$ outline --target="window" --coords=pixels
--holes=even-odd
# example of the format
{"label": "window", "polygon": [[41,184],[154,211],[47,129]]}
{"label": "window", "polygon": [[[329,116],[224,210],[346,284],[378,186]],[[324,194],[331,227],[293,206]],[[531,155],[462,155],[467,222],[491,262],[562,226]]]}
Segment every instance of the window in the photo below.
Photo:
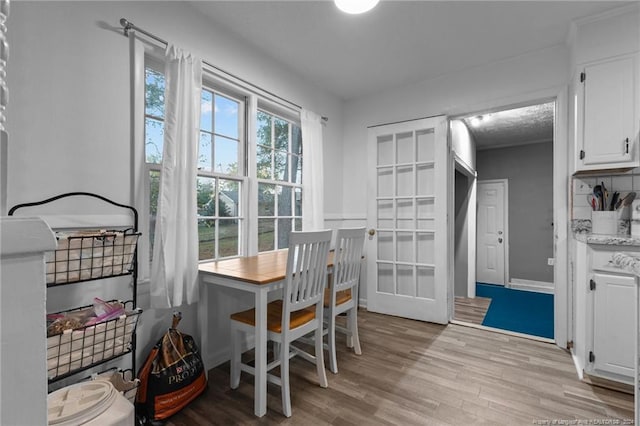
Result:
{"label": "window", "polygon": [[288,246],[289,235],[292,230],[301,230],[302,220],[302,188],[301,184],[302,166],[302,142],[301,129],[296,124],[263,111],[257,112],[256,165],[256,173],[258,181],[258,251],[266,251],[284,248]]}
{"label": "window", "polygon": [[[201,100],[200,136],[198,151],[198,176],[196,181],[199,246],[199,260],[205,260],[236,256],[242,253],[242,242],[244,214],[243,209],[242,194],[245,171],[244,166],[244,104],[244,100],[203,85]],[[162,73],[151,67],[145,67],[145,143],[146,175],[148,179],[150,218],[149,229],[150,247],[153,243],[160,177],[164,128],[164,94],[165,80]]]}
{"label": "window", "polygon": [[[302,230],[302,136],[299,124],[289,118],[286,112],[270,105],[269,101],[242,88],[220,81],[209,75],[203,82],[201,97],[200,135],[198,145],[197,180],[196,184],[199,244],[199,257],[201,261],[287,248],[291,230]],[[143,224],[149,236],[149,251],[145,250],[151,260],[160,180],[165,117],[164,104],[165,79],[162,70],[162,65],[149,56],[145,60],[144,155],[145,168],[143,173],[145,198],[148,203],[148,223]],[[255,126],[249,126],[245,117],[256,116]],[[252,128],[254,133],[248,137],[248,128]]]}

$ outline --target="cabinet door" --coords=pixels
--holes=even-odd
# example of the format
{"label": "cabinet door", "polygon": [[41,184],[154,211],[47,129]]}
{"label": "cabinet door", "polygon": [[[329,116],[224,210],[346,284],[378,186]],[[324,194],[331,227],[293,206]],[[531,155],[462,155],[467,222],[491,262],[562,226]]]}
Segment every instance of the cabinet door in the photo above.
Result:
{"label": "cabinet door", "polygon": [[591,65],[584,67],[582,134],[583,147],[580,155],[584,169],[616,167],[623,167],[627,162],[630,168],[637,166],[638,152],[636,133],[636,120],[635,107],[636,91],[634,70],[635,66],[635,60],[632,56]]}
{"label": "cabinet door", "polygon": [[593,297],[594,308],[593,313],[593,352],[594,356],[593,369],[622,375],[634,378],[634,365],[636,337],[636,293],[637,289],[636,278],[632,276],[624,276],[596,273],[593,277],[596,286]]}

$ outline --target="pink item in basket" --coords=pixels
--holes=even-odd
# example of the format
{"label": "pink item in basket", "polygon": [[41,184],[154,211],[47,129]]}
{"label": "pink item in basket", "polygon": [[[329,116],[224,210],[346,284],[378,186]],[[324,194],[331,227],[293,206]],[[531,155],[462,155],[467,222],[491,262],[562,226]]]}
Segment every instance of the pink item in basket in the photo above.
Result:
{"label": "pink item in basket", "polygon": [[98,298],[94,298],[94,311],[96,316],[89,319],[85,324],[86,326],[90,326],[98,323],[107,321],[125,315],[125,311],[123,306],[120,302],[109,303],[102,300]]}

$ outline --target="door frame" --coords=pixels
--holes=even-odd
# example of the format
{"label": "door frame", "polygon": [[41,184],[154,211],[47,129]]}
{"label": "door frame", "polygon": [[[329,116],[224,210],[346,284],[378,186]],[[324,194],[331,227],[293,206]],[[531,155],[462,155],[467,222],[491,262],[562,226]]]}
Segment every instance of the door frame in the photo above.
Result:
{"label": "door frame", "polygon": [[[555,263],[554,270],[554,339],[557,345],[566,349],[573,340],[573,330],[574,326],[573,313],[574,309],[573,278],[569,264],[569,243],[568,239],[570,226],[569,213],[570,163],[574,162],[569,153],[572,149],[570,142],[575,140],[574,129],[569,127],[570,99],[568,85],[560,85],[523,94],[481,102],[473,105],[464,105],[449,111],[449,122],[478,113],[486,113],[491,110],[497,111],[509,106],[514,107],[529,105],[539,102],[555,102],[555,112],[553,146],[553,188],[554,254]],[[452,273],[448,284],[453,292],[454,281]],[[453,176],[449,180],[449,192],[453,191]],[[455,226],[449,221],[449,227]],[[449,234],[453,235],[452,228]],[[471,167],[476,168],[474,163]]]}
{"label": "door frame", "polygon": [[[505,288],[510,284],[509,253],[510,248],[509,243],[509,188],[508,179],[498,179],[480,180],[477,180],[478,201],[480,197],[481,184],[503,184],[504,188],[503,207],[502,205],[504,222],[503,238],[504,246],[504,284]],[[477,234],[479,225],[476,225],[476,248],[478,239]],[[479,206],[479,200],[476,204],[476,218],[478,214],[477,210]],[[476,257],[476,277],[477,275],[477,255]]]}
{"label": "door frame", "polygon": [[[449,207],[449,211],[455,213],[455,172],[458,171],[469,179],[468,192],[467,233],[467,292],[466,297],[471,298],[476,298],[476,261],[477,191],[477,172],[454,152],[451,149],[451,155],[450,178],[449,187],[453,189],[447,192],[450,194]],[[453,268],[452,268],[450,280],[453,284],[450,287],[450,298],[452,305],[450,312],[453,319],[454,309],[453,303],[455,299],[455,278]],[[450,230],[449,241],[455,241],[455,216],[448,219],[451,223]],[[451,251],[449,264],[455,266],[455,244],[451,244],[450,251]],[[450,130],[449,139],[453,135]],[[449,146],[452,146],[451,141],[449,141]]]}

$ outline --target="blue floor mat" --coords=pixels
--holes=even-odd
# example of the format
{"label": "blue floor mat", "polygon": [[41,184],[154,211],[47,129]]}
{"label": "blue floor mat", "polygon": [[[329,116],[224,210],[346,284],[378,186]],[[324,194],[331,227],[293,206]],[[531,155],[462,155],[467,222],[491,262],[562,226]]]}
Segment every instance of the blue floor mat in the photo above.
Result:
{"label": "blue floor mat", "polygon": [[476,283],[476,296],[491,298],[491,302],[482,325],[531,335],[553,339],[554,335],[554,295],[511,289],[495,285]]}

